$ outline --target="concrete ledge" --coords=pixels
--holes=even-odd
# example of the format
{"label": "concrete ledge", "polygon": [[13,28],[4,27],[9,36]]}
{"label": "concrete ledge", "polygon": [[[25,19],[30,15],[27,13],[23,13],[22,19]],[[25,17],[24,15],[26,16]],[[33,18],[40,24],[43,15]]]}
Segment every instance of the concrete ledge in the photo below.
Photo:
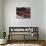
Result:
{"label": "concrete ledge", "polygon": [[7,40],[5,39],[0,39],[0,44],[6,44]]}

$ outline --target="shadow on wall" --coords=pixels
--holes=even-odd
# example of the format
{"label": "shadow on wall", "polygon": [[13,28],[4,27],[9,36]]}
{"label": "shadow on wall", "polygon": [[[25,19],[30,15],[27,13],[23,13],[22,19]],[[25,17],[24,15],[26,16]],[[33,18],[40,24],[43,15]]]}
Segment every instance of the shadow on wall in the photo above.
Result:
{"label": "shadow on wall", "polygon": [[3,34],[1,30],[0,31],[0,39],[3,38]]}

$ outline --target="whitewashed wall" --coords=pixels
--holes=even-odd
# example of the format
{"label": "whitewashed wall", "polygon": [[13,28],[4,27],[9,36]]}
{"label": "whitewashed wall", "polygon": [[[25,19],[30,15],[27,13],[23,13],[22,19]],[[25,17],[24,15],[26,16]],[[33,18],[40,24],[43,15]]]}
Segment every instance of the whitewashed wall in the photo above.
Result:
{"label": "whitewashed wall", "polygon": [[45,41],[46,39],[46,0],[45,1]]}
{"label": "whitewashed wall", "polygon": [[[4,0],[4,20],[5,32],[6,30],[8,36],[9,32],[9,27],[11,26],[15,27],[13,26],[17,27],[15,26],[19,27],[18,26],[20,27],[21,26],[30,26],[28,27],[33,26],[39,27],[39,38],[41,39],[45,39],[45,18],[44,20],[45,16],[45,11],[44,0]],[[16,7],[30,7],[31,9],[32,14],[30,19],[17,19],[16,16]]]}
{"label": "whitewashed wall", "polygon": [[0,0],[0,39],[2,36],[1,37],[2,34],[2,0]]}
{"label": "whitewashed wall", "polygon": [[0,0],[0,27],[1,29],[2,21],[2,0]]}

